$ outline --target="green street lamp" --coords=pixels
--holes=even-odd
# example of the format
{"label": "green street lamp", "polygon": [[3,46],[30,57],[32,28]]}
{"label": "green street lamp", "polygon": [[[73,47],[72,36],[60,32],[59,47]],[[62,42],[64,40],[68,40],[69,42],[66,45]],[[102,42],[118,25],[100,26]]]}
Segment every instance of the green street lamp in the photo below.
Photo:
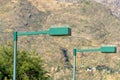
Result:
{"label": "green street lamp", "polygon": [[116,47],[114,46],[101,46],[100,48],[86,49],[81,49],[79,50],[75,48],[73,50],[73,54],[74,58],[73,63],[73,80],[76,80],[76,58],[77,52],[94,52],[99,51],[103,53],[116,53]]}
{"label": "green street lamp", "polygon": [[16,32],[18,31],[14,32],[13,36],[14,34],[14,54],[13,61],[14,59],[13,66],[13,80],[16,80],[16,76],[17,72],[16,69],[17,64],[16,66],[17,62],[17,42],[18,36],[30,35],[34,35],[45,34],[49,34],[51,36],[67,36],[71,35],[71,29],[67,26],[63,26],[65,27],[52,27],[48,30],[43,31],[39,31],[27,32]]}

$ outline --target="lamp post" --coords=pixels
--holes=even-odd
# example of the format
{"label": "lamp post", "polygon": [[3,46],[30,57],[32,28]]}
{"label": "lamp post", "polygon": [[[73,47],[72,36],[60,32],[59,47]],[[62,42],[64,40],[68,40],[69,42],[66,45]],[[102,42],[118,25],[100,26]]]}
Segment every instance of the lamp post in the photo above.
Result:
{"label": "lamp post", "polygon": [[63,26],[65,27],[52,27],[49,29],[44,31],[40,31],[26,32],[14,32],[13,36],[14,34],[14,54],[13,61],[14,59],[13,66],[13,80],[16,80],[17,70],[16,72],[17,60],[17,42],[18,36],[30,35],[34,35],[45,34],[49,34],[51,36],[66,36],[71,35],[71,29],[67,26]]}
{"label": "lamp post", "polygon": [[76,58],[77,52],[94,52],[99,51],[103,53],[116,53],[116,47],[114,46],[101,46],[100,48],[86,49],[81,49],[79,50],[75,48],[73,50],[73,57],[74,55],[73,59],[74,57],[73,64],[73,80],[76,80]]}

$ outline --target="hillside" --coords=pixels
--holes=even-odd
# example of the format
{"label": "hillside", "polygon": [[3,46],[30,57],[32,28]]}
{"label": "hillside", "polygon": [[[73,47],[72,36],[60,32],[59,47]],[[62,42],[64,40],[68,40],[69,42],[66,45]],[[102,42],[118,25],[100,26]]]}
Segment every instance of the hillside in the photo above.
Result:
{"label": "hillside", "polygon": [[94,0],[105,5],[111,9],[113,15],[114,15],[120,19],[120,0]]}
{"label": "hillside", "polygon": [[111,14],[111,13],[110,9],[100,4],[93,1],[84,0],[86,1],[81,0],[80,2],[69,2],[71,0],[67,0],[68,2],[57,0],[9,0],[5,0],[0,2],[0,44],[6,45],[5,44],[13,43],[12,39],[13,35],[12,36],[13,31],[17,30],[18,31],[35,31],[48,29],[51,26],[69,25],[72,30],[72,35],[68,37],[67,36],[63,37],[54,37],[47,35],[25,36],[19,37],[18,42],[19,49],[25,49],[31,51],[31,50],[35,50],[42,56],[45,61],[45,65],[46,69],[50,72],[50,76],[55,80],[71,80],[72,76],[72,66],[73,58],[72,51],[74,47],[79,48],[98,47],[102,45],[106,45],[108,44],[112,45],[116,45],[118,49],[117,54],[113,54],[107,55],[109,54],[94,53],[89,54],[79,53],[77,59],[77,78],[83,80],[110,80],[109,78],[115,77],[113,78],[116,78],[111,80],[117,80],[117,77],[119,80],[119,76],[114,76],[116,74],[112,74],[104,73],[102,74],[98,71],[90,73],[86,71],[87,66],[88,67],[95,67],[98,65],[105,65],[109,67],[113,70],[118,70],[120,67],[119,65],[120,61],[119,57],[120,57],[118,53],[120,53],[119,48],[120,50],[120,36],[119,38],[120,30],[120,20]]}

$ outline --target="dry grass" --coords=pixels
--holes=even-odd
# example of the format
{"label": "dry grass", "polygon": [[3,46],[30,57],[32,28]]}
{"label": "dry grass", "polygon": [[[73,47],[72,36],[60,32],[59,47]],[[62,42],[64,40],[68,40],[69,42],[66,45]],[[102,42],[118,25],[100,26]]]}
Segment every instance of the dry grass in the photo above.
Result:
{"label": "dry grass", "polygon": [[43,11],[45,12],[50,10],[51,11],[57,10],[61,9],[62,6],[66,7],[72,4],[70,3],[65,3],[63,2],[59,3],[55,0],[36,0],[38,1],[31,0],[27,0],[29,1],[33,4],[31,5],[34,5],[38,10]]}

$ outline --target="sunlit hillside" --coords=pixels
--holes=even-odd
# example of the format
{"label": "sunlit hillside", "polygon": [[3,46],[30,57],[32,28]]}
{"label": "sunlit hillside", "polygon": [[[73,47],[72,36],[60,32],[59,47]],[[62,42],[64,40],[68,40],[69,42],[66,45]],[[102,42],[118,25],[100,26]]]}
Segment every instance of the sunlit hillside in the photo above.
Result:
{"label": "sunlit hillside", "polygon": [[36,1],[32,0],[27,0],[30,1],[32,4],[33,5],[38,8],[38,9],[42,11],[46,11],[47,9],[47,11],[51,10],[49,11],[53,10],[57,10],[62,8],[62,6],[67,7],[67,6],[73,4],[71,3],[59,2],[55,0],[38,0]]}
{"label": "sunlit hillside", "polygon": [[[85,53],[78,53],[77,56],[77,80],[119,80],[120,78],[120,54],[119,56],[120,50],[120,36],[119,38],[120,30],[120,20],[114,16],[109,8],[101,4],[94,1],[85,0],[81,0],[76,3],[77,2],[68,2],[57,0],[2,0],[4,1],[0,1],[0,44],[3,45],[8,45],[13,44],[13,31],[38,31],[45,30],[51,27],[52,26],[69,26],[72,30],[72,35],[70,36],[55,36],[55,37],[47,35],[40,35],[24,36],[20,36],[18,39],[18,49],[22,49],[30,51],[37,51],[41,56],[44,60],[46,70],[48,71],[50,76],[55,80],[71,80],[72,78],[73,50],[74,46],[75,47],[79,49],[88,48],[98,48],[102,45],[115,45],[117,48],[117,53],[115,54],[103,54],[99,52],[92,53],[92,52],[87,54]],[[94,69],[97,68],[100,67],[100,69]],[[91,69],[90,71],[88,70]]]}

